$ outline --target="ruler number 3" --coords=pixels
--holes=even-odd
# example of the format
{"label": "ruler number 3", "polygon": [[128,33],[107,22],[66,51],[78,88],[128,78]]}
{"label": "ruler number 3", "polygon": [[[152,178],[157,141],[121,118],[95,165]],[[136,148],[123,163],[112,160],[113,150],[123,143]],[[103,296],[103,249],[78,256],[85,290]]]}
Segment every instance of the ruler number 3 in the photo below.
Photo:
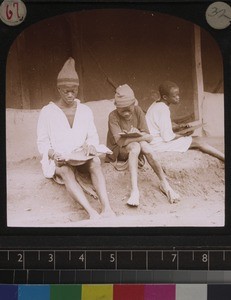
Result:
{"label": "ruler number 3", "polygon": [[50,263],[54,261],[54,255],[50,253],[49,256],[48,262]]}

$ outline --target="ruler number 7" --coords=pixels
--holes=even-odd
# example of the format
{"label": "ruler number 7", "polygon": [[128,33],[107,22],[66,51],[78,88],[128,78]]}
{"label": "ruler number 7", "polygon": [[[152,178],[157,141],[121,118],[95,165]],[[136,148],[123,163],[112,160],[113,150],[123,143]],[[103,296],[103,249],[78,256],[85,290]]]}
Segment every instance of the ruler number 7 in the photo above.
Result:
{"label": "ruler number 7", "polygon": [[173,253],[171,254],[172,256],[172,262],[175,262],[177,258],[177,253]]}

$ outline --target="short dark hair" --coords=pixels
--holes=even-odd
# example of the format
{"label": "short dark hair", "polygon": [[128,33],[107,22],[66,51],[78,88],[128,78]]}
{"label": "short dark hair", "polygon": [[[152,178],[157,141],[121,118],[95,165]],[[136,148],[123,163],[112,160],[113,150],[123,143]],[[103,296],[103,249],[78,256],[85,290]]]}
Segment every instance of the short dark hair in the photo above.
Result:
{"label": "short dark hair", "polygon": [[176,83],[170,81],[166,81],[162,83],[159,87],[159,91],[161,98],[163,95],[167,95],[168,96],[171,89],[172,88],[179,88]]}

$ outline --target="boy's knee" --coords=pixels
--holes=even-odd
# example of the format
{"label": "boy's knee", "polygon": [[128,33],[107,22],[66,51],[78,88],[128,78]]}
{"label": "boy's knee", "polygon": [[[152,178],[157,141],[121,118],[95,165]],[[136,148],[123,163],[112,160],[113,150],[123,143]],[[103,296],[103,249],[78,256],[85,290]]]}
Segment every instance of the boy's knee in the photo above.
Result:
{"label": "boy's knee", "polygon": [[139,143],[130,143],[128,148],[127,148],[129,152],[129,153],[136,154],[138,157],[139,153],[140,155],[141,147]]}
{"label": "boy's knee", "polygon": [[100,168],[101,166],[101,162],[99,157],[95,157],[91,160],[90,160],[89,164],[89,168],[91,169]]}
{"label": "boy's knee", "polygon": [[65,178],[70,175],[74,173],[72,169],[68,166],[66,165],[62,165],[64,166],[59,167],[57,173],[63,177],[61,178]]}
{"label": "boy's knee", "polygon": [[153,152],[151,146],[146,142],[142,142],[141,145],[141,151],[145,154],[151,154]]}
{"label": "boy's knee", "polygon": [[195,137],[192,139],[191,148],[202,148],[206,146],[206,143],[200,139],[196,137]]}

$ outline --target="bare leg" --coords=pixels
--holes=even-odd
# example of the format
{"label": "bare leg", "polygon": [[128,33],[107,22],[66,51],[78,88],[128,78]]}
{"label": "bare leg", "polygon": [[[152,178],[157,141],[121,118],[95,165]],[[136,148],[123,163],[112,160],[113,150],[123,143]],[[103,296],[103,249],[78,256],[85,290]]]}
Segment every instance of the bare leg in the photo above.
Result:
{"label": "bare leg", "polygon": [[194,148],[201,150],[201,151],[217,158],[224,162],[225,160],[224,154],[220,151],[215,148],[204,142],[199,138],[197,137],[193,137],[192,142],[190,146],[191,149]]}
{"label": "bare leg", "polygon": [[90,161],[89,161],[88,165],[91,176],[92,182],[95,188],[101,202],[102,206],[102,211],[101,216],[106,217],[110,217],[115,216],[115,214],[112,210],[110,206],[108,197],[106,187],[105,179],[102,171],[100,159],[96,156],[95,158]]}
{"label": "bare leg", "polygon": [[170,203],[173,203],[179,200],[180,196],[172,189],[168,182],[161,166],[159,162],[154,158],[154,154],[151,147],[148,143],[144,141],[145,142],[140,142],[141,148],[142,151],[145,156],[146,157],[148,162],[157,175],[160,180],[160,188],[162,192],[166,195]]}
{"label": "bare leg", "polygon": [[131,193],[129,198],[127,202],[128,205],[134,206],[138,206],[139,204],[139,200],[140,194],[139,196],[138,181],[138,157],[140,153],[141,150],[140,145],[139,143],[134,142],[129,144],[128,144],[126,148],[129,153],[128,163],[129,167],[130,174],[131,178]]}
{"label": "bare leg", "polygon": [[62,177],[63,180],[65,185],[68,192],[74,200],[76,200],[88,213],[90,217],[90,219],[94,219],[99,218],[99,214],[91,207],[81,187],[76,181],[75,179],[75,175],[72,169],[65,165],[60,167],[56,167],[56,174]]}

